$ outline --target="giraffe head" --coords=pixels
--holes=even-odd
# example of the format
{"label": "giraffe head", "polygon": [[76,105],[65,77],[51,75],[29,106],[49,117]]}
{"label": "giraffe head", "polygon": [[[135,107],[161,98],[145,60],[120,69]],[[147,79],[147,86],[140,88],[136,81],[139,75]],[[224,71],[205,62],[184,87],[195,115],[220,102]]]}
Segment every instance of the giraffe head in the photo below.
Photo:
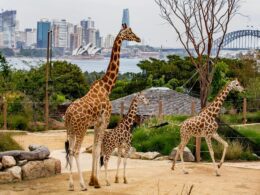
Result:
{"label": "giraffe head", "polygon": [[234,90],[237,91],[241,92],[244,91],[244,88],[243,88],[238,80],[239,79],[236,79],[234,80],[229,83],[229,87]]}
{"label": "giraffe head", "polygon": [[145,105],[149,104],[149,100],[145,97],[143,93],[139,92],[136,96],[137,102],[140,103],[145,104]]}
{"label": "giraffe head", "polygon": [[135,32],[134,34],[129,26],[128,28],[126,24],[122,24],[122,28],[119,34],[120,38],[123,40],[131,41],[140,42],[141,40],[136,34],[135,36]]}

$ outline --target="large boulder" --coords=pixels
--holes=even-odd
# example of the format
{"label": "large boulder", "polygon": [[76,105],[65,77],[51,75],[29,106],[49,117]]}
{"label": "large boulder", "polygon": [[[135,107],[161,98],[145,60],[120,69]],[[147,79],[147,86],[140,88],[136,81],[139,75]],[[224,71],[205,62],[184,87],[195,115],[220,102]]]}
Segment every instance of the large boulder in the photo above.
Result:
{"label": "large boulder", "polygon": [[152,160],[162,155],[158,152],[146,152],[142,154],[141,157],[142,160]]}
{"label": "large boulder", "polygon": [[0,172],[0,183],[9,183],[13,181],[13,177],[12,173],[4,171],[5,172]]}
{"label": "large boulder", "polygon": [[21,181],[22,177],[21,176],[22,171],[21,173],[21,167],[19,166],[14,166],[10,168],[9,167],[6,171],[10,173],[11,173],[12,177],[13,175],[13,180],[11,181]]}
{"label": "large boulder", "polygon": [[13,156],[3,156],[2,159],[2,164],[4,168],[8,168],[16,165],[16,161]]}
{"label": "large boulder", "polygon": [[[188,147],[185,147],[183,153],[183,157],[185,162],[191,162],[195,161],[195,157],[194,156]],[[177,151],[178,147],[174,147],[176,148],[173,148],[169,156],[169,159],[172,160],[174,159]],[[180,160],[180,156],[179,155],[178,160]]]}
{"label": "large boulder", "polygon": [[28,180],[42,177],[46,177],[51,176],[57,174],[61,172],[61,164],[60,162],[59,160],[52,158],[41,161],[30,161],[24,165],[22,167],[22,177],[24,180]]}

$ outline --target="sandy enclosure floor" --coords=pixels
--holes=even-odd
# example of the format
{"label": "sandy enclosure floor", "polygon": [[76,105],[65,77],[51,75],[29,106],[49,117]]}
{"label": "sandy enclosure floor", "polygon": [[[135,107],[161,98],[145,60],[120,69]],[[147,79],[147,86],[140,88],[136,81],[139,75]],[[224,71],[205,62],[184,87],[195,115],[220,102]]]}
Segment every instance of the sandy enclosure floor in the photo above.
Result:
{"label": "sandy enclosure floor", "polygon": [[[193,186],[191,194],[214,194],[219,195],[232,194],[236,194],[260,195],[260,162],[246,163],[243,164],[239,163],[228,163],[224,164],[220,171],[221,177],[216,177],[211,163],[185,163],[190,174],[184,175],[181,170],[181,165],[177,163],[175,171],[171,171],[171,163],[167,161],[128,160],[127,172],[128,184],[123,184],[122,168],[119,173],[120,179],[120,184],[113,183],[115,174],[116,162],[116,157],[112,157],[109,164],[109,178],[112,186],[105,186],[104,171],[102,167],[100,177],[101,189],[95,189],[89,186],[87,192],[81,192],[79,186],[78,174],[74,172],[75,191],[74,193],[67,191],[68,187],[68,174],[66,169],[64,169],[64,140],[66,140],[66,136],[65,132],[53,132],[44,134],[31,134],[14,137],[18,142],[25,147],[32,143],[42,144],[48,146],[51,151],[51,156],[61,159],[62,163],[62,170],[63,174],[47,178],[43,178],[11,184],[4,184],[0,185],[0,195],[20,194],[24,195],[47,194],[91,194],[136,195],[166,195],[187,194],[191,186]],[[84,172],[84,178],[87,184],[90,176],[91,160],[91,154],[81,153],[81,162]],[[93,135],[91,134],[86,136],[83,145],[84,147],[92,144],[93,140]],[[232,167],[237,165],[244,167],[252,167],[255,169],[247,168]],[[76,166],[73,170],[76,171]]]}

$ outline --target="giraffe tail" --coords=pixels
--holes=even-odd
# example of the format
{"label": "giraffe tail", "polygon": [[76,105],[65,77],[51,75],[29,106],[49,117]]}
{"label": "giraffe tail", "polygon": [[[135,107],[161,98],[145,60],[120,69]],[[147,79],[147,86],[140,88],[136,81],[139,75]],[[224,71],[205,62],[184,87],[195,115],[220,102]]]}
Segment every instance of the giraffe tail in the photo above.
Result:
{"label": "giraffe tail", "polygon": [[68,165],[71,166],[70,164],[69,153],[69,141],[68,139],[65,143],[66,159],[66,164],[65,168],[69,167],[68,166]]}
{"label": "giraffe tail", "polygon": [[104,164],[104,156],[102,154],[100,157],[100,166],[101,168]]}

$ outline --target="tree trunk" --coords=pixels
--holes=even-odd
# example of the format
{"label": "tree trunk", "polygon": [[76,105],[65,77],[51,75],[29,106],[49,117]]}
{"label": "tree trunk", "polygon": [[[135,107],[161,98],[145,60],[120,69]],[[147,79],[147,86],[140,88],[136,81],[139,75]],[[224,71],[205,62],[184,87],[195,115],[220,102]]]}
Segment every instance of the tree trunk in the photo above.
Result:
{"label": "tree trunk", "polygon": [[[210,83],[208,79],[206,73],[205,75],[201,74],[203,75],[200,75],[200,94],[201,108],[202,110],[205,106],[206,108],[207,103],[207,99],[209,91]],[[197,163],[198,161],[199,163],[201,159],[200,155],[201,147],[201,137],[196,137],[196,155],[195,155]]]}
{"label": "tree trunk", "polygon": [[32,151],[26,152],[28,151],[19,150],[15,150],[3,152],[0,152],[0,160],[1,160],[3,156],[12,156],[17,160],[42,160],[48,158],[48,157],[50,154],[50,152],[48,148],[44,146],[36,146],[30,145],[29,148]]}

